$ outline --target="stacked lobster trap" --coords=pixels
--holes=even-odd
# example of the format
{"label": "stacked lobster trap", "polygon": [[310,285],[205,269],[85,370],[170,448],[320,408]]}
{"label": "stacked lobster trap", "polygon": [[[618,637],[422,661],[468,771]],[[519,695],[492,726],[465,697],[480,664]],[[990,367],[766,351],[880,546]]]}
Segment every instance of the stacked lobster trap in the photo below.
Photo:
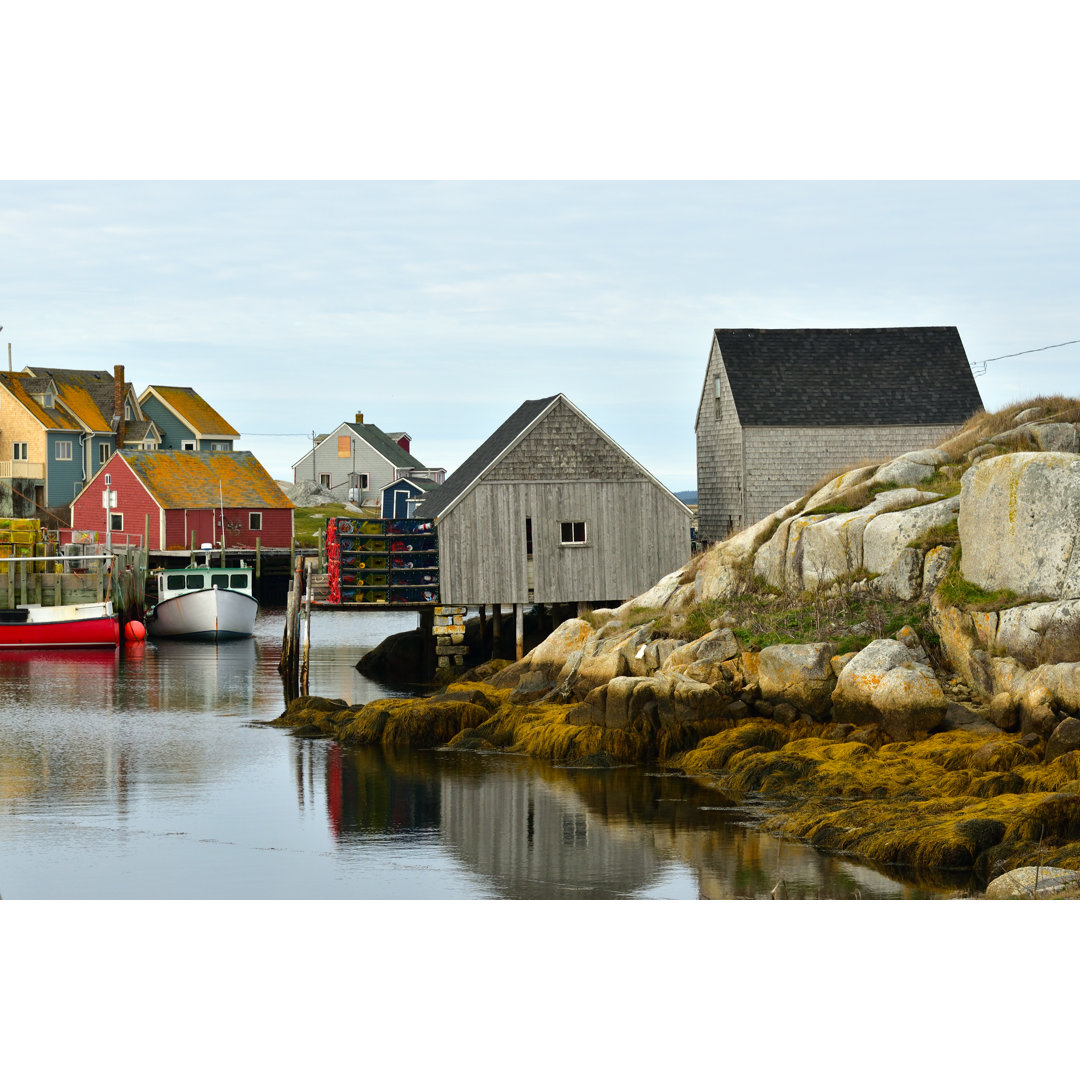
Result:
{"label": "stacked lobster trap", "polygon": [[430,521],[407,518],[362,519],[337,517],[328,519],[325,544],[329,585],[328,601],[332,604],[426,604],[439,602],[439,574],[437,538]]}

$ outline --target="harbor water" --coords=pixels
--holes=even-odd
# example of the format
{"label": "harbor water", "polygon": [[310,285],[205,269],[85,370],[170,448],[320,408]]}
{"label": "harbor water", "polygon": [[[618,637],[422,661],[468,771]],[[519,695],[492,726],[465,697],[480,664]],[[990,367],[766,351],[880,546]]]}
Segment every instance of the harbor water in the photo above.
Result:
{"label": "harbor water", "polygon": [[[45,899],[768,898],[778,884],[789,898],[931,898],[950,894],[958,883],[911,884],[797,843],[781,841],[757,827],[760,807],[738,806],[701,782],[649,768],[568,769],[514,755],[345,748],[262,725],[282,713],[283,693],[278,671],[284,613],[264,609],[252,639],[221,643],[162,641],[113,652],[13,652],[0,656],[0,894],[6,899]],[[310,692],[356,703],[409,692],[380,686],[355,671],[357,658],[388,635],[415,626],[415,616],[390,612],[355,614],[317,612],[313,619]]]}

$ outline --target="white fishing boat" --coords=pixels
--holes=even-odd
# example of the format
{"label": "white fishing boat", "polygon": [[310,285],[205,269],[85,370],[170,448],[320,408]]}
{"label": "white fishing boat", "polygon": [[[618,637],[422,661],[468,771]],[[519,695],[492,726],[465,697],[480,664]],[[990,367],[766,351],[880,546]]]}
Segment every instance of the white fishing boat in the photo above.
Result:
{"label": "white fishing boat", "polygon": [[152,637],[215,640],[250,637],[253,633],[259,605],[252,592],[253,570],[249,567],[214,567],[194,564],[184,568],[157,571],[157,603],[147,614],[147,631]]}

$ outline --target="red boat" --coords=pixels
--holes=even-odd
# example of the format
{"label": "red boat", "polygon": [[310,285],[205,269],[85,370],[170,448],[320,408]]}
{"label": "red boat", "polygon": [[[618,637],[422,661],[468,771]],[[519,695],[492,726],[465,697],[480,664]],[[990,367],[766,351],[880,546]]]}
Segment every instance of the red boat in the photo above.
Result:
{"label": "red boat", "polygon": [[110,600],[98,602],[46,606],[31,604],[0,612],[0,649],[37,648],[117,648],[119,644],[119,624]]}

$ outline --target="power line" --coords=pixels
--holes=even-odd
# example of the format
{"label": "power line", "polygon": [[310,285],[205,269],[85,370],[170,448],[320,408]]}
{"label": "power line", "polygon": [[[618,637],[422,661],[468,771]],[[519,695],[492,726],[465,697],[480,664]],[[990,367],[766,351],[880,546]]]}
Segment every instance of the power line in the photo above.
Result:
{"label": "power line", "polygon": [[[1004,355],[976,362],[970,365],[976,378],[986,373],[988,364],[997,360],[1015,357],[1080,343],[1080,339],[1075,339],[1061,343]],[[981,365],[976,371],[976,364]]]}

